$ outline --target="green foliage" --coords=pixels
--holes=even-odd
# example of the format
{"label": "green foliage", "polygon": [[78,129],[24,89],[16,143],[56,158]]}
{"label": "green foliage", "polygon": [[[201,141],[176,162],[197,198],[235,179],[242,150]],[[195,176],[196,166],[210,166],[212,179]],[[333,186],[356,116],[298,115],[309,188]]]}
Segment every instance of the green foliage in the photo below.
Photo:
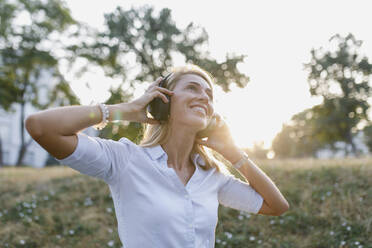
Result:
{"label": "green foliage", "polygon": [[[219,63],[214,59],[210,57],[206,50],[208,39],[207,31],[191,23],[184,29],[178,28],[172,18],[170,9],[165,8],[155,13],[154,7],[146,5],[141,7],[125,10],[118,6],[113,12],[105,14],[105,26],[103,31],[98,31],[87,28],[87,33],[81,32],[82,43],[71,45],[68,50],[74,55],[69,61],[74,65],[77,58],[83,58],[89,62],[80,68],[77,75],[82,75],[92,64],[100,66],[104,71],[106,76],[120,78],[123,83],[116,89],[111,89],[111,98],[105,103],[112,104],[131,101],[132,91],[140,84],[153,81],[172,67],[175,63],[175,56],[184,58],[185,63],[193,63],[210,72],[215,78],[215,83],[225,91],[229,92],[231,83],[235,83],[239,87],[245,87],[250,78],[238,71],[237,64],[243,62],[245,56],[226,55],[226,60]],[[132,137],[132,140],[137,140],[141,137],[144,125],[140,123],[120,123],[109,125],[100,133],[100,137],[111,138],[117,141],[121,137]],[[124,83],[128,86],[126,91],[122,90]],[[129,78],[128,74],[134,74],[133,78]]]}
{"label": "green foliage", "polygon": [[352,146],[353,153],[357,155],[360,154],[353,142],[352,138],[357,132],[357,125],[362,121],[368,121],[368,117],[367,113],[369,106],[368,100],[371,95],[372,91],[369,85],[370,76],[372,73],[372,64],[368,63],[368,58],[359,54],[358,50],[363,42],[356,40],[352,34],[342,37],[338,34],[330,38],[330,43],[335,49],[329,51],[325,51],[321,48],[311,50],[312,57],[310,62],[305,64],[305,69],[309,72],[308,79],[310,92],[312,96],[321,96],[323,100],[322,104],[316,105],[297,114],[292,117],[290,122],[284,125],[281,131],[275,138],[273,142],[273,149],[276,155],[280,157],[295,157],[314,156],[315,152],[321,148],[328,147],[335,150],[334,142],[342,141]]}
{"label": "green foliage", "polygon": [[334,51],[325,51],[321,48],[316,50],[312,49],[311,52],[312,57],[310,63],[305,64],[305,68],[309,71],[308,81],[311,95],[323,97],[323,104],[312,107],[312,122],[314,139],[318,140],[322,144],[326,143],[330,144],[340,140],[352,145],[354,154],[358,152],[352,140],[352,136],[356,131],[356,125],[362,120],[368,120],[367,112],[370,106],[367,100],[371,96],[372,90],[369,84],[370,76],[372,73],[372,64],[368,63],[368,58],[359,54],[359,49],[363,41],[356,40],[352,34],[342,37],[337,34],[330,38],[330,44],[335,46]]}
{"label": "green foliage", "polygon": [[[25,104],[30,104],[37,109],[45,109],[52,106],[61,106],[79,104],[78,98],[72,91],[68,83],[59,70],[59,60],[64,56],[56,54],[61,54],[64,46],[59,40],[69,27],[77,24],[70,15],[69,9],[65,7],[64,2],[57,0],[49,0],[45,1],[35,0],[0,0],[0,107],[9,112],[15,112],[13,104],[18,103],[20,106],[20,129],[21,145],[16,165],[21,165],[23,157],[27,149],[27,145],[24,139]],[[41,100],[38,98],[41,94],[45,98]]]}
{"label": "green foliage", "polygon": [[[369,231],[371,227],[370,215],[371,209],[371,179],[372,174],[371,159],[349,160],[310,161],[298,159],[290,162],[277,160],[256,160],[256,164],[272,179],[290,205],[290,210],[280,216],[255,215],[220,205],[218,212],[219,221],[216,230],[216,248],[224,247],[369,247],[372,241]],[[0,247],[108,247],[109,241],[113,248],[121,246],[117,231],[114,207],[108,186],[102,181],[79,174],[71,169],[60,166],[41,169],[21,168],[4,168],[0,170],[0,218],[2,224],[0,230]],[[23,239],[24,245],[20,245]]]}
{"label": "green foliage", "polygon": [[368,148],[371,153],[372,151],[372,125],[370,124],[366,126],[365,126],[363,130],[364,136],[364,142]]}
{"label": "green foliage", "polygon": [[[58,64],[58,58],[53,50],[61,44],[57,42],[51,37],[59,33],[63,33],[68,27],[77,23],[71,17],[68,9],[64,6],[63,2],[56,0],[43,1],[35,0],[30,1],[22,0],[12,1],[2,0],[0,3],[0,17],[1,21],[0,28],[0,93],[0,106],[9,112],[12,103],[19,103],[24,104],[29,101],[34,106],[38,108],[43,109],[59,101],[62,97],[67,99],[59,104],[79,104],[77,98],[72,92],[64,78],[59,71]],[[52,89],[46,103],[39,101],[40,89],[48,86]],[[50,73],[49,85],[41,85],[41,79],[46,77]],[[57,80],[57,86],[51,87],[52,80]],[[18,20],[19,16],[23,17],[22,23]],[[52,44],[47,45],[48,42]]]}
{"label": "green foliage", "polygon": [[318,140],[314,139],[314,134],[311,117],[311,112],[307,109],[293,116],[290,123],[282,125],[282,129],[279,134],[277,134],[272,143],[272,148],[275,153],[275,157],[277,158],[298,157],[296,158],[305,157],[311,157],[315,156],[316,150],[323,146]]}

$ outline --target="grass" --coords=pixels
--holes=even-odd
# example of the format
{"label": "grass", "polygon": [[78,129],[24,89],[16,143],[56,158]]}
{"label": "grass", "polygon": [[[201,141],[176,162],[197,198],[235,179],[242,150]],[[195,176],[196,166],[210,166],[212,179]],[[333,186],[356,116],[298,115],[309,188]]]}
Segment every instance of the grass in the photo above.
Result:
{"label": "grass", "polygon": [[[353,247],[362,248],[372,247],[371,229],[372,215],[372,159],[350,159],[333,160],[299,159],[277,160],[253,160],[257,165],[272,179],[290,204],[290,210],[281,216],[253,215],[219,205],[219,220],[216,230],[216,247],[262,247],[285,248],[295,247],[318,248],[349,248]],[[67,167],[57,166],[42,169],[5,167],[0,169],[0,247],[122,247],[117,232],[114,207],[108,186],[100,180],[83,175]]]}

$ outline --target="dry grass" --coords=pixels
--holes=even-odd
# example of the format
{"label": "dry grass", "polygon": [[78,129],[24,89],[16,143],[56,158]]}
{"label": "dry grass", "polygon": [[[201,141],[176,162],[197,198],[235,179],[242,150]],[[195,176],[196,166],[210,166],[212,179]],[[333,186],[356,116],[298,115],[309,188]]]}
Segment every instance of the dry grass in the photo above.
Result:
{"label": "dry grass", "polygon": [[[240,211],[219,206],[219,221],[216,232],[216,247],[312,247],[316,248],[341,247],[372,247],[371,230],[372,214],[372,158],[356,159],[318,160],[313,159],[253,160],[275,183],[290,204],[290,210],[281,216],[251,215]],[[102,181],[82,175],[68,167],[59,166],[42,169],[22,168],[0,168],[0,247],[120,247],[113,204],[108,187]]]}

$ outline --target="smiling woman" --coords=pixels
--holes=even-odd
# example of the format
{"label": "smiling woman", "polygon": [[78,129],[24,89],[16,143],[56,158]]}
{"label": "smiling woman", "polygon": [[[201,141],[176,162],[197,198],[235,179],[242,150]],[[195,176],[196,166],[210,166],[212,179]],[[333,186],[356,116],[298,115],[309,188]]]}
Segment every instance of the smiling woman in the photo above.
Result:
{"label": "smiling woman", "polygon": [[[211,75],[196,65],[189,65],[181,67],[174,68],[166,79],[158,78],[142,96],[131,102],[111,105],[99,104],[99,106],[67,106],[42,111],[27,117],[26,128],[35,141],[50,153],[61,163],[67,165],[83,174],[101,179],[108,185],[112,195],[117,219],[119,236],[125,247],[215,247],[215,229],[218,222],[218,208],[219,204],[249,213],[273,215],[280,215],[288,209],[288,204],[274,184],[236,145],[230,134],[227,124],[214,113],[213,98],[213,80]],[[118,141],[85,135],[79,131],[93,125],[104,127],[107,121],[113,121],[115,116],[123,120],[145,123],[146,127],[143,139],[139,145],[124,137]],[[147,108],[157,98],[161,99],[162,106],[169,112],[164,120],[148,117]],[[212,150],[219,153],[236,167],[247,179],[249,183],[243,182],[229,173],[224,164],[214,157]],[[210,127],[206,141],[199,138],[199,133]],[[161,81],[164,87],[159,87]]]}

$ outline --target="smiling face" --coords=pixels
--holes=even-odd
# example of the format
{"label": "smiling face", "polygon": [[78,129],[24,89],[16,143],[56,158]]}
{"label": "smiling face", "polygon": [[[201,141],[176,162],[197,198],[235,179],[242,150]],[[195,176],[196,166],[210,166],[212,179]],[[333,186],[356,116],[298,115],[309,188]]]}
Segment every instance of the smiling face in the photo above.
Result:
{"label": "smiling face", "polygon": [[171,109],[170,118],[174,121],[181,123],[188,126],[199,126],[198,130],[205,128],[214,112],[213,103],[213,93],[211,88],[207,81],[199,75],[191,74],[183,74],[178,80],[173,90],[174,94],[171,98]]}

